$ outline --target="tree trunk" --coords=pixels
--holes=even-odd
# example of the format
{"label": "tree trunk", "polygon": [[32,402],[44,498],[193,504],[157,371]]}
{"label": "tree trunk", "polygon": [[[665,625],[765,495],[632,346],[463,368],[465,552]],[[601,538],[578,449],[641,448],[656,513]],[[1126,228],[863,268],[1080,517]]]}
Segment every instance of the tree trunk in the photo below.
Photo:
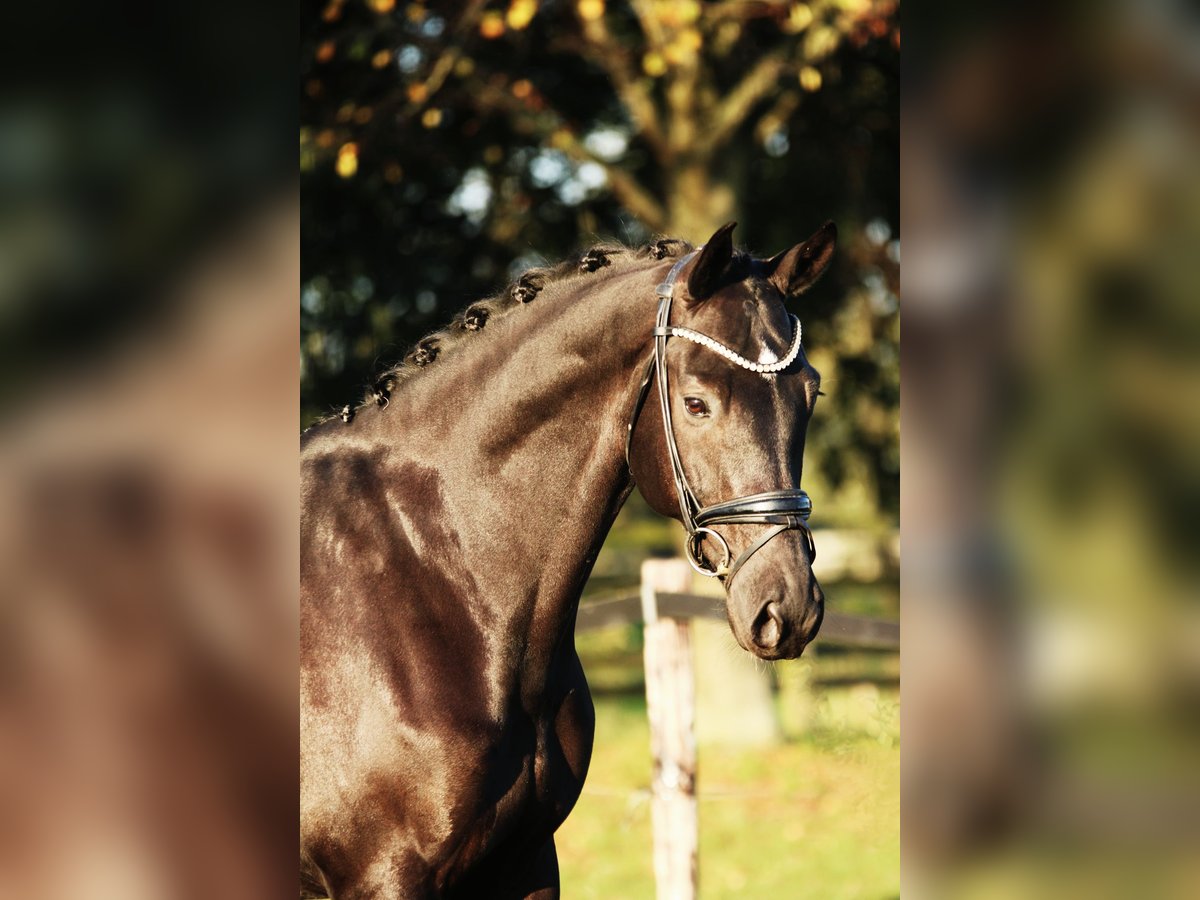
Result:
{"label": "tree trunk", "polygon": [[719,228],[736,216],[736,195],[731,185],[714,177],[707,160],[685,160],[668,173],[667,185],[668,193],[668,234],[699,244],[705,241]]}

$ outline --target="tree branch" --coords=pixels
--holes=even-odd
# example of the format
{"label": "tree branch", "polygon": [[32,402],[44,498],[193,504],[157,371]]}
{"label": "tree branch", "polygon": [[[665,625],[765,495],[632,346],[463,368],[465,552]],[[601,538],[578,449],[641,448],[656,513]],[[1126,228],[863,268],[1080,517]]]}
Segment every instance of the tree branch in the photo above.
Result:
{"label": "tree branch", "polygon": [[666,36],[652,3],[645,0],[634,0],[631,4],[639,23],[646,38],[649,49],[660,51],[666,43]]}
{"label": "tree branch", "polygon": [[604,170],[614,196],[651,231],[664,231],[667,225],[667,215],[665,209],[652,192],[627,171],[597,157],[588,150],[574,130],[570,128],[556,111],[546,108],[540,112],[535,112],[503,88],[482,80],[475,80],[471,91],[482,107],[503,110],[517,126],[529,133],[537,133],[553,147],[560,150],[576,161],[594,163]]}
{"label": "tree branch", "polygon": [[559,139],[556,145],[565,153],[578,161],[595,163],[603,168],[614,196],[652,232],[660,232],[667,229],[667,213],[654,195],[626,170],[598,158],[591,154],[570,129],[563,127],[555,132]]}
{"label": "tree branch", "polygon": [[422,90],[417,100],[410,99],[406,105],[404,115],[411,118],[426,105],[441,88],[461,55],[463,47],[462,39],[468,30],[475,26],[486,4],[486,0],[472,0],[463,11],[454,29],[454,34],[457,40],[453,41],[442,51],[422,83]]}
{"label": "tree branch", "polygon": [[791,0],[723,0],[720,2],[707,4],[705,10],[705,18],[710,22],[718,22],[728,20],[746,21],[751,19],[764,18],[786,19]]}
{"label": "tree branch", "polygon": [[753,69],[718,103],[713,112],[709,129],[701,136],[698,149],[704,152],[711,152],[729,140],[757,104],[774,88],[780,76],[789,69],[790,65],[783,51],[777,51],[760,59]]}
{"label": "tree branch", "polygon": [[755,124],[755,133],[758,140],[763,141],[772,131],[788,122],[799,107],[801,102],[801,95],[799,90],[794,88],[783,90],[773,104],[760,116]]}
{"label": "tree branch", "polygon": [[636,70],[631,64],[629,55],[619,43],[612,38],[603,17],[589,19],[579,16],[583,34],[589,46],[588,57],[603,68],[610,78],[619,97],[629,111],[636,127],[651,147],[659,163],[665,163],[669,154],[658,112],[645,80],[638,77]]}

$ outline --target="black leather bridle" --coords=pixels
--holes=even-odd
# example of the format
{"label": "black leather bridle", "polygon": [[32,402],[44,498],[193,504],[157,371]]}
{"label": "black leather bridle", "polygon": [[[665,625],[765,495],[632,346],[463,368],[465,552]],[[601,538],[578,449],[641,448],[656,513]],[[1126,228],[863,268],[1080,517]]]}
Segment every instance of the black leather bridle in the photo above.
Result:
{"label": "black leather bridle", "polygon": [[[704,506],[699,503],[685,475],[673,430],[666,359],[667,339],[679,337],[713,350],[742,368],[766,374],[782,371],[794,362],[800,350],[801,328],[799,320],[792,316],[793,330],[792,344],[784,358],[772,363],[753,362],[712,338],[689,329],[674,327],[669,324],[675,282],[682,269],[703,247],[684,256],[673,265],[665,281],[657,286],[658,309],[654,331],[654,349],[628,425],[625,460],[629,463],[633,433],[656,375],[665,437],[683,525],[689,534],[685,543],[687,560],[698,573],[729,582],[752,555],[781,533],[795,528],[804,534],[810,550],[810,561],[815,558],[815,545],[807,523],[813,504],[806,492],[797,488],[764,492]],[[727,541],[711,526],[761,524],[773,526],[750,545],[730,564],[731,554]],[[714,566],[708,566],[701,545],[705,536],[711,536],[722,548],[723,559]]]}

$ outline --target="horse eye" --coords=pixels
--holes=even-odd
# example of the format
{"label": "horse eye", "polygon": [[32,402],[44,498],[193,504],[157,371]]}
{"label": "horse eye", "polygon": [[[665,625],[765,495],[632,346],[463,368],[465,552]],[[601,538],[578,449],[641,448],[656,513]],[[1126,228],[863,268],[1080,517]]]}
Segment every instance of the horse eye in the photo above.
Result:
{"label": "horse eye", "polygon": [[693,397],[686,397],[684,401],[685,408],[688,414],[693,416],[700,417],[707,416],[709,411],[705,402],[699,398]]}

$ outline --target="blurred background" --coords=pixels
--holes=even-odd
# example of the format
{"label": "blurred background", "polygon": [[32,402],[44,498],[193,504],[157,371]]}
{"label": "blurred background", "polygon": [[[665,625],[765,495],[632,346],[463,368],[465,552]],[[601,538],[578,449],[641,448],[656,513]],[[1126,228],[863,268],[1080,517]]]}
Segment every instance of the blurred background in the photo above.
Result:
{"label": "blurred background", "polygon": [[1200,282],[1196,248],[1200,247],[1200,23],[1194,3],[1159,2],[909,4],[903,109],[903,220],[906,231],[903,441],[904,614],[903,895],[914,897],[1195,897],[1200,889],[1200,729],[1200,620],[1196,513],[1200,492]]}
{"label": "blurred background", "polygon": [[[695,0],[505,0],[451,4],[375,0],[332,0],[304,5],[301,83],[301,418],[304,425],[356,401],[376,373],[470,302],[492,293],[521,272],[607,238],[636,245],[664,235],[700,242],[735,218],[739,245],[767,257],[803,240],[828,218],[839,226],[839,248],[832,270],[798,305],[807,351],[828,393],[809,429],[804,482],[816,505],[818,571],[831,609],[894,621],[898,618],[899,392],[899,23],[893,0],[702,2]],[[696,622],[702,896],[895,897],[899,890],[899,653],[817,643],[802,660],[765,667],[741,652],[724,624]],[[580,632],[578,642],[598,709],[596,749],[584,796],[557,838],[564,885],[572,897],[653,897],[649,796],[650,772],[639,624]],[[680,526],[651,513],[635,495],[612,532],[585,593],[585,605],[630,591],[645,557],[680,553]]]}

